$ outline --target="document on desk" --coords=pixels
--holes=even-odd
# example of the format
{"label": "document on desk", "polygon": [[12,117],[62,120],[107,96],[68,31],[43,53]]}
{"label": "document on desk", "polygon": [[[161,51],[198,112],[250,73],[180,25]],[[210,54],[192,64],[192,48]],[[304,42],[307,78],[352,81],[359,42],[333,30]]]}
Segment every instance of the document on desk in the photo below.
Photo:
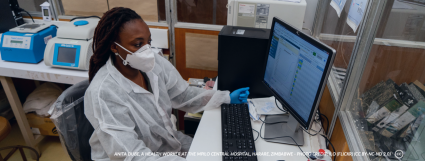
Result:
{"label": "document on desk", "polygon": [[332,0],[330,4],[336,11],[339,18],[340,16],[340,15],[345,5],[346,1],[347,0]]}
{"label": "document on desk", "polygon": [[[276,107],[275,98],[276,97],[267,97],[269,98],[264,98],[248,99],[248,103],[251,111],[251,107],[253,107],[252,110],[256,109],[255,110],[256,114],[261,115],[270,115],[283,114],[283,112]],[[282,106],[278,100],[277,103],[278,104],[281,109],[282,107]]]}
{"label": "document on desk", "polygon": [[364,15],[368,0],[353,0],[350,5],[350,8],[348,14],[347,20],[347,24],[352,28],[355,33],[358,27],[361,22]]}

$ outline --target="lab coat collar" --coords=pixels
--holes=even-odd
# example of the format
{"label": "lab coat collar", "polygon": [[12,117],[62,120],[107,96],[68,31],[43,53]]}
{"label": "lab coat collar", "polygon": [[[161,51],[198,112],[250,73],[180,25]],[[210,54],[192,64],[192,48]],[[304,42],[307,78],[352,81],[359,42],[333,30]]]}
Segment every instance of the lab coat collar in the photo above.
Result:
{"label": "lab coat collar", "polygon": [[[119,85],[128,93],[129,93],[132,91],[136,93],[151,93],[125,77],[119,72],[113,64],[111,59],[110,57],[107,63],[106,62],[108,72],[109,72],[113,79],[116,80]],[[152,82],[151,77],[147,74],[150,79],[152,89],[153,88],[156,88],[152,86]],[[154,89],[153,91],[155,91]]]}

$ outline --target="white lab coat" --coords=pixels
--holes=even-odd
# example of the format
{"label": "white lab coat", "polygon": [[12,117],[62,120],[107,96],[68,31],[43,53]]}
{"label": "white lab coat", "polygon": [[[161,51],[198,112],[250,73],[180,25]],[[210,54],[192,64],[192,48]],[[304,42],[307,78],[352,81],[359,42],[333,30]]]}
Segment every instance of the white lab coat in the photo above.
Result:
{"label": "white lab coat", "polygon": [[95,130],[89,141],[91,146],[92,160],[159,160],[169,161],[186,160],[178,156],[168,156],[164,157],[154,156],[130,156],[116,155],[120,152],[139,152],[139,154],[149,152],[187,152],[193,139],[178,131],[173,130],[170,118],[172,108],[194,113],[218,107],[223,103],[230,103],[229,91],[221,91],[207,90],[189,86],[172,64],[162,57],[155,53],[155,59],[156,63],[154,69],[147,73],[148,78],[152,88],[153,94],[126,78],[113,66],[111,59],[97,72],[85,94],[84,100],[85,114],[89,121],[93,126]]}

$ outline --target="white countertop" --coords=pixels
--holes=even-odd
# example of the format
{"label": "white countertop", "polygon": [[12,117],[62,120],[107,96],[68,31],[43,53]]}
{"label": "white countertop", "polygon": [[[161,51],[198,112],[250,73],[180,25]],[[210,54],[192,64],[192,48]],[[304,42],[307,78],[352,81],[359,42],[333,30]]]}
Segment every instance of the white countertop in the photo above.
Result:
{"label": "white countertop", "polygon": [[36,80],[52,82],[68,84],[74,84],[84,80],[88,79],[88,71],[76,70],[61,68],[56,68],[45,65],[44,60],[37,64],[24,63],[14,62],[10,62],[1,60],[1,52],[0,54],[0,76],[5,76],[10,77]]}
{"label": "white countertop", "polygon": [[[222,152],[221,125],[221,109],[217,107],[217,109],[205,111],[204,112],[188,153],[195,153],[198,155],[189,155],[185,158],[189,161],[221,161],[223,156],[205,156],[199,155],[197,153],[206,152]],[[271,155],[272,152],[293,152],[293,155],[285,156],[269,156],[265,155],[256,157],[260,161],[275,161],[279,160],[290,161],[305,161],[308,159],[303,155],[297,155],[298,152],[301,152],[299,148],[294,145],[290,145],[266,142],[261,138],[259,136],[255,143],[256,152],[267,152]],[[304,132],[304,145],[300,148],[305,152],[312,152],[312,150],[318,151],[320,144],[318,140],[320,135],[311,136]],[[261,121],[254,121],[250,118],[251,122],[252,128],[260,132]],[[218,79],[217,77],[213,90],[217,90],[217,85]],[[253,131],[254,140],[258,136],[257,132]],[[261,136],[265,137],[264,136],[264,128]],[[265,117],[260,116],[264,121]]]}
{"label": "white countertop", "polygon": [[[222,109],[218,108],[213,110],[205,111],[203,115],[200,123],[196,132],[189,152],[222,152],[221,125],[221,110]],[[301,152],[299,148],[294,145],[290,145],[274,143],[267,142],[259,137],[255,142],[255,147],[257,152],[267,152],[271,155],[272,152],[293,152],[293,156],[257,156],[258,161],[275,161],[279,160],[292,161],[305,161],[308,159],[303,155],[297,155],[297,152]],[[223,156],[214,156],[188,155],[186,159],[189,161],[221,161]],[[304,152],[311,152],[310,135],[304,132],[304,145],[301,147]],[[251,122],[253,129],[260,131],[261,124],[259,120],[254,122],[251,118]],[[258,134],[254,131],[253,132],[254,140]],[[264,126],[262,132],[263,132],[262,136],[264,137]],[[263,121],[265,116],[262,116]]]}

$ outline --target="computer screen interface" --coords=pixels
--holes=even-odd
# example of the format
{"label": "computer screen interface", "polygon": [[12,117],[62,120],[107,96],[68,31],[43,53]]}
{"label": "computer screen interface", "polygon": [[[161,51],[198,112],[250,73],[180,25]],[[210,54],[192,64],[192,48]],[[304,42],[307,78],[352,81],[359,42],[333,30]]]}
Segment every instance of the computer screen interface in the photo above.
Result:
{"label": "computer screen interface", "polygon": [[323,74],[326,74],[325,68],[329,54],[325,51],[318,48],[288,30],[283,26],[277,22],[275,22],[272,34],[271,42],[265,71],[264,80],[265,84],[276,93],[297,113],[304,124],[307,123],[314,104],[315,99],[318,92]]}

